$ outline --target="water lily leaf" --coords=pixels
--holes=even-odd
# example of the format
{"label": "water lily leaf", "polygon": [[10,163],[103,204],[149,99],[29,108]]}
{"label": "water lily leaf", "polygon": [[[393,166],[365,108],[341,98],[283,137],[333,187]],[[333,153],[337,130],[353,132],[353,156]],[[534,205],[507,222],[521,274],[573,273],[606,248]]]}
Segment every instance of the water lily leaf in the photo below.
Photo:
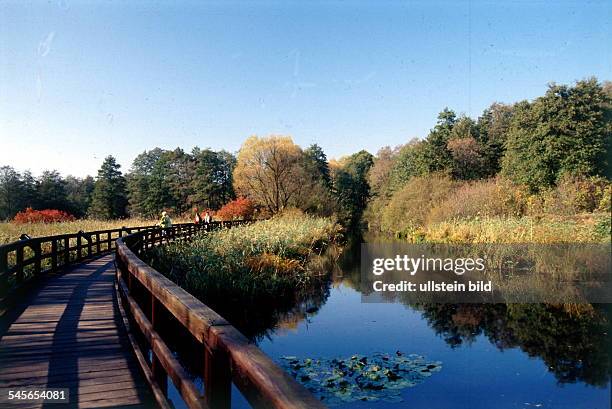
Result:
{"label": "water lily leaf", "polygon": [[298,358],[294,356],[285,356],[281,358],[283,366],[288,369],[292,375],[323,402],[330,406],[356,401],[373,401],[398,402],[402,400],[401,390],[414,386],[441,370],[442,362],[438,361],[428,362],[423,356],[415,354],[405,354],[399,350],[392,354],[378,352],[368,356],[359,355],[355,354],[347,358],[335,358],[331,359],[317,358]]}

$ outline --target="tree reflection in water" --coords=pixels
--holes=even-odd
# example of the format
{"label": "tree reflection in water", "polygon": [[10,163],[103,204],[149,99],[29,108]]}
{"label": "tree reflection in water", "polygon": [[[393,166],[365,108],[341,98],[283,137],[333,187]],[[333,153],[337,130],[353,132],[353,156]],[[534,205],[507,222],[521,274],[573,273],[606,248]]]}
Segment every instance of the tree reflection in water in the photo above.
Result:
{"label": "tree reflection in water", "polygon": [[[402,303],[422,313],[429,326],[453,348],[474,342],[478,336],[483,335],[500,350],[519,348],[531,357],[541,358],[560,383],[583,382],[593,386],[606,387],[610,381],[612,369],[612,338],[610,334],[612,318],[612,305],[607,304],[415,304]],[[375,236],[363,238],[359,236],[349,242],[340,261],[343,275],[340,279],[345,284],[359,291],[361,286],[360,261],[360,243],[365,242],[388,241],[388,239]]]}
{"label": "tree reflection in water", "polygon": [[207,295],[200,295],[201,299],[243,333],[251,342],[257,342],[273,333],[285,330],[290,330],[297,327],[300,322],[315,314],[326,301],[329,296],[330,280],[327,276],[311,280],[308,287],[303,289],[298,293],[285,292],[274,297],[250,297],[236,298],[234,302],[228,303],[226,298],[223,294]]}
{"label": "tree reflection in water", "polygon": [[609,305],[568,304],[421,304],[411,306],[422,312],[432,329],[453,347],[471,343],[479,336],[483,335],[500,350],[511,348],[519,348],[532,357],[540,357],[560,383],[573,383],[579,381],[595,386],[606,387],[610,378],[611,345],[609,336],[611,311]]}

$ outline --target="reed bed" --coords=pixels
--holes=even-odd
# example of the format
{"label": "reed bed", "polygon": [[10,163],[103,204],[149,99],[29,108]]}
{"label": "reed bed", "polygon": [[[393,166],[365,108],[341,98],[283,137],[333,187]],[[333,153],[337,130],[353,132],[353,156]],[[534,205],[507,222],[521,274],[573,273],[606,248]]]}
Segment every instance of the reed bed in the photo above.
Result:
{"label": "reed bed", "polygon": [[609,214],[589,214],[589,215],[569,217],[490,217],[463,219],[458,219],[430,224],[413,232],[409,235],[408,239],[415,242],[460,243],[610,243],[610,233]]}
{"label": "reed bed", "polygon": [[177,242],[152,249],[147,255],[147,261],[154,267],[191,293],[211,304],[232,299],[238,302],[269,296],[274,297],[290,296],[300,289],[305,287],[313,278],[316,272],[309,268],[309,262],[324,251],[329,245],[338,241],[341,236],[340,228],[332,219],[301,215],[285,215],[243,226],[200,234],[190,242]]}

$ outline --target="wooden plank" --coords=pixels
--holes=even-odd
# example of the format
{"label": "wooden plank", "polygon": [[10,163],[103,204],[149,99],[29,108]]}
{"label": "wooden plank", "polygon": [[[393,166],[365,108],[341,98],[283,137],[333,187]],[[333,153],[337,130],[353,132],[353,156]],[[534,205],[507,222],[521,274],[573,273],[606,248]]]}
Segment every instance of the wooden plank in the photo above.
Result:
{"label": "wooden plank", "polygon": [[[57,375],[74,374],[74,370],[73,365],[63,366],[58,366],[53,375],[48,374],[48,361],[39,361],[33,362],[29,361],[24,365],[19,365],[14,367],[0,368],[0,380],[8,380],[13,379],[18,376],[22,378],[26,378],[30,376],[40,376],[42,375],[51,377]],[[133,367],[135,366],[124,359],[111,359],[107,358],[102,359],[96,364],[91,364],[87,366],[79,366],[78,373],[97,371],[108,369],[121,369]]]}
{"label": "wooden plank", "polygon": [[5,388],[22,385],[26,380],[30,386],[46,386],[47,382],[61,383],[67,387],[79,386],[100,385],[123,381],[130,382],[134,381],[132,374],[120,374],[118,375],[116,371],[112,370],[110,371],[102,371],[79,373],[78,379],[70,375],[56,376],[52,379],[46,376],[33,377],[27,378],[21,378],[8,381],[0,381],[0,388]]}
{"label": "wooden plank", "polygon": [[142,376],[137,362],[129,347],[130,343],[114,299],[114,271],[111,255],[82,265],[63,275],[51,279],[48,286],[27,302],[31,302],[9,327],[0,340],[0,387],[58,386],[71,388],[71,403],[63,407],[145,406],[150,407],[153,400],[148,384]]}

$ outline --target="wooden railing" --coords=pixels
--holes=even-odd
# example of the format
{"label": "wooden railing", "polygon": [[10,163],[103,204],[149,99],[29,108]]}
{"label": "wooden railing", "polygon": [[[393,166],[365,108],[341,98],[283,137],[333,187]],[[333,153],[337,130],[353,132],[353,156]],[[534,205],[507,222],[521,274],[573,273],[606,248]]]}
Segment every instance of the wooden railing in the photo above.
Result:
{"label": "wooden railing", "polygon": [[[175,226],[163,232],[159,230],[148,230],[135,233],[117,240],[116,256],[118,291],[122,300],[123,310],[129,318],[132,343],[139,361],[161,407],[166,408],[173,407],[168,401],[168,377],[188,408],[230,408],[233,383],[252,406],[257,408],[300,409],[325,407],[320,401],[279,367],[256,346],[252,344],[236,329],[214,311],[147,264],[140,258],[146,249],[164,242],[191,237],[198,229],[224,228],[219,222],[206,225]],[[195,374],[203,379],[203,392],[193,381]],[[172,347],[172,342],[178,338],[182,347]],[[188,359],[180,359],[181,351],[176,349],[183,349]],[[227,222],[225,226],[230,227],[242,222]],[[191,362],[190,368],[186,368],[186,360]],[[201,373],[194,374],[192,367]]]}
{"label": "wooden railing", "polygon": [[76,233],[31,238],[24,233],[20,240],[0,246],[0,313],[5,308],[12,297],[33,282],[49,273],[54,273],[69,265],[81,262],[86,259],[101,255],[113,250],[117,239],[121,237],[135,232],[154,229],[156,226],[140,226],[85,232],[81,231]]}

